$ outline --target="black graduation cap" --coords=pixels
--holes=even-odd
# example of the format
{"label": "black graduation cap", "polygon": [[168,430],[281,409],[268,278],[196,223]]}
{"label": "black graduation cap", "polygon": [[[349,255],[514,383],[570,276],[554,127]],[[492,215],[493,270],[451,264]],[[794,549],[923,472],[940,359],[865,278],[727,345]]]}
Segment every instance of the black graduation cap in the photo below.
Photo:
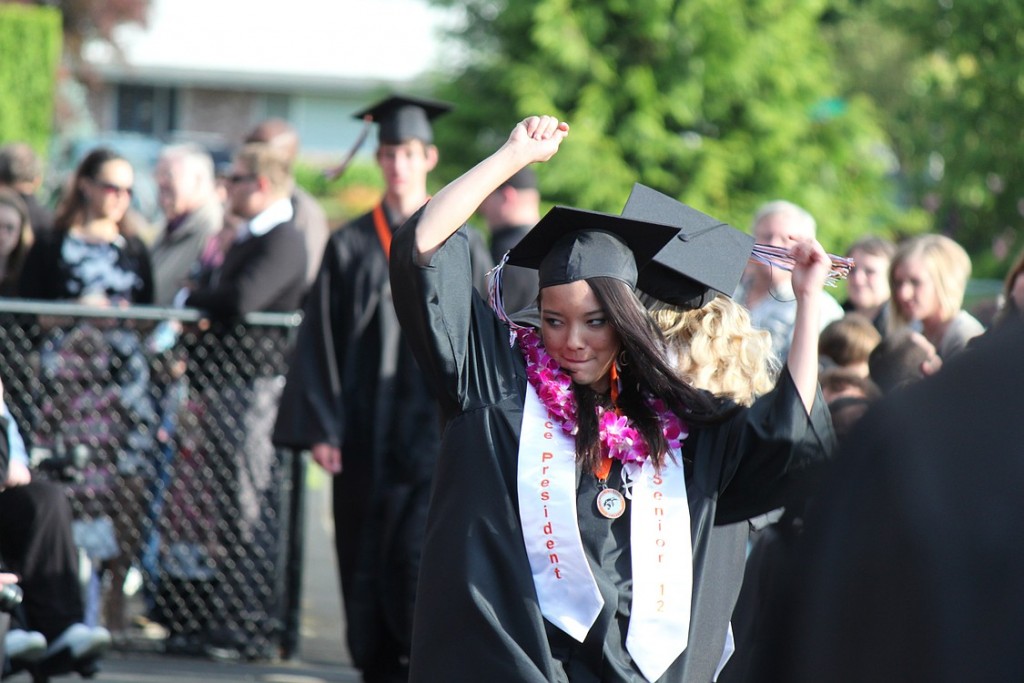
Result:
{"label": "black graduation cap", "polygon": [[539,270],[539,284],[541,288],[599,276],[616,278],[636,287],[638,270],[648,263],[678,232],[677,228],[614,215],[560,206],[551,209],[509,253],[507,264]]}
{"label": "black graduation cap", "polygon": [[624,217],[669,225],[678,228],[677,233],[639,274],[638,288],[647,294],[664,302],[684,308],[701,308],[719,293],[731,296],[737,287],[754,245],[753,237],[653,189],[636,183],[622,213]]}
{"label": "black graduation cap", "polygon": [[378,139],[381,144],[399,144],[416,139],[428,144],[433,143],[433,133],[430,121],[451,110],[453,105],[440,101],[400,95],[393,95],[354,114],[354,118],[361,119],[368,117],[378,125]]}

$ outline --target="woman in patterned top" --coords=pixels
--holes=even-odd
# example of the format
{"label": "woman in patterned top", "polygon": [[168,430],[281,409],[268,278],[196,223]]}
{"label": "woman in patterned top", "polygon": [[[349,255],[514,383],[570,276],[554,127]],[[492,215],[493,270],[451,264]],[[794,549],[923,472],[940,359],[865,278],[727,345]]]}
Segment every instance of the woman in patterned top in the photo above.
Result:
{"label": "woman in patterned top", "polygon": [[58,300],[74,300],[95,305],[152,303],[153,287],[149,255],[143,243],[124,226],[131,200],[134,171],[128,161],[110,149],[98,148],[86,156],[76,170],[55,216],[55,230],[37,241],[28,255],[21,277],[21,295],[27,298]]}

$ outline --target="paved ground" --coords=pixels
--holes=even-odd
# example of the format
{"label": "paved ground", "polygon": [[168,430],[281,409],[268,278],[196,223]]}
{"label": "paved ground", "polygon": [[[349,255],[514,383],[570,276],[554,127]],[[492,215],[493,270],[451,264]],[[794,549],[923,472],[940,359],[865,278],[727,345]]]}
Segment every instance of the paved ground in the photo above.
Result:
{"label": "paved ground", "polygon": [[[104,659],[102,670],[91,680],[97,683],[165,683],[187,681],[199,681],[203,683],[358,683],[360,679],[356,671],[346,665],[318,663],[302,660],[295,660],[277,665],[215,662],[198,659],[187,659],[141,655],[133,656],[115,653]],[[6,680],[32,680],[24,673]],[[51,679],[55,682],[73,679],[62,677]]]}
{"label": "paved ground", "polygon": [[[97,683],[163,683],[186,681],[197,681],[203,683],[359,683],[358,672],[351,668],[348,653],[343,644],[341,611],[329,507],[328,483],[325,476],[312,466],[307,487],[305,558],[303,586],[303,601],[300,652],[292,660],[275,663],[224,662],[197,658],[172,657],[156,653],[112,651],[101,663],[101,671],[91,680]],[[21,673],[4,680],[16,681],[31,681],[27,673]],[[54,681],[74,681],[75,677],[54,677]]]}

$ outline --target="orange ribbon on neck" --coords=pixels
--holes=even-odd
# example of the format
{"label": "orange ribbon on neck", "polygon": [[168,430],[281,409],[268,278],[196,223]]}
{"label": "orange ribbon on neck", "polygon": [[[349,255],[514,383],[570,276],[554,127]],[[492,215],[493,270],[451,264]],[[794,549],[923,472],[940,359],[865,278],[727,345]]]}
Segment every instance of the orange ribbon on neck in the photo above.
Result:
{"label": "orange ribbon on neck", "polygon": [[617,406],[619,394],[619,376],[617,364],[613,362],[610,369],[610,392],[613,408],[617,410]]}
{"label": "orange ribbon on neck", "polygon": [[385,255],[389,260],[392,237],[391,229],[388,223],[382,203],[374,207],[373,216],[374,224],[377,235]]}
{"label": "orange ribbon on neck", "polygon": [[[613,408],[617,414],[620,414],[617,405],[619,394],[619,376],[617,364],[613,362],[610,371],[610,394]],[[612,459],[609,455],[601,460],[594,470],[594,475],[602,484],[607,481],[611,469]]]}

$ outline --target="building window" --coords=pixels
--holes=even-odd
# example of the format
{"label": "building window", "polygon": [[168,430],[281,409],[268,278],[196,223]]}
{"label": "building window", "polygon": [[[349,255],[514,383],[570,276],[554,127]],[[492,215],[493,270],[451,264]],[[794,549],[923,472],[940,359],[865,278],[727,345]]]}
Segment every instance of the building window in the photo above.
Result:
{"label": "building window", "polygon": [[279,118],[289,120],[291,112],[290,102],[290,98],[287,94],[268,93],[265,97],[265,118]]}
{"label": "building window", "polygon": [[117,88],[117,107],[116,126],[118,130],[134,132],[155,136],[164,136],[177,128],[177,88],[122,84]]}

